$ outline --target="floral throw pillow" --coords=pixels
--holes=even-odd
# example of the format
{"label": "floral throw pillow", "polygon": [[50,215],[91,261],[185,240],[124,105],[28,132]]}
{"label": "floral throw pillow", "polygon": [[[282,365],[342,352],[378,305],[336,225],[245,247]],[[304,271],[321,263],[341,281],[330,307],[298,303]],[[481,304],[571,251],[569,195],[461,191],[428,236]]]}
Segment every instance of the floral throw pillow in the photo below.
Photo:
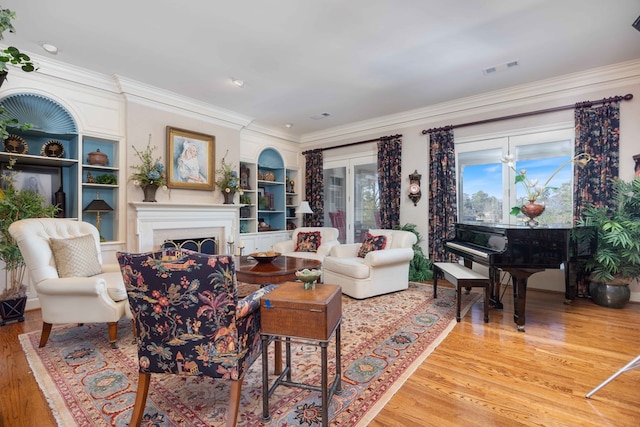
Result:
{"label": "floral throw pillow", "polygon": [[357,256],[363,258],[367,255],[366,254],[372,251],[381,250],[385,248],[387,240],[387,237],[383,235],[372,235],[367,232],[365,239],[361,245],[358,252]]}
{"label": "floral throw pillow", "polygon": [[297,241],[295,251],[298,252],[317,252],[317,250],[321,244],[321,234],[318,230],[313,232],[299,232],[297,236]]}

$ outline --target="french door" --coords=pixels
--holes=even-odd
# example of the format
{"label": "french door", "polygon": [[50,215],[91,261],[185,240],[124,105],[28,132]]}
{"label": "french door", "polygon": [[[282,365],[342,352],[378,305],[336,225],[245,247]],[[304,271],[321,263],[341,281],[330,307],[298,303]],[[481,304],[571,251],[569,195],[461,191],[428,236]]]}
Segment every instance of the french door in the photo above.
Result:
{"label": "french door", "polygon": [[324,166],[324,222],[326,226],[333,226],[339,230],[339,239],[341,243],[347,243],[362,242],[369,228],[379,228],[379,195],[377,167],[377,160],[375,155],[367,155],[333,160],[325,159]]}

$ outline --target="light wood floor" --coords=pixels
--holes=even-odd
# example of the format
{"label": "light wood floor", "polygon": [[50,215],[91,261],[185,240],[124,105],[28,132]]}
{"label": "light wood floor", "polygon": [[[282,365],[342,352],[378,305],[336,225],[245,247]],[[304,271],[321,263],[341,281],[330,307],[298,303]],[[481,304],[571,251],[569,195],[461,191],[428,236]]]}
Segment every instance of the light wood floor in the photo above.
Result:
{"label": "light wood floor", "polygon": [[[577,300],[571,305],[564,305],[562,295],[530,290],[528,294],[526,333],[518,333],[515,328],[509,287],[503,301],[506,307],[501,311],[491,310],[489,325],[482,322],[482,304],[478,302],[404,385],[372,422],[370,426],[640,426],[640,369],[623,374],[589,399],[584,398],[586,393],[640,353],[640,304],[630,304],[623,310],[601,308],[587,300]],[[27,322],[0,327],[0,427],[39,427],[56,426],[50,410],[31,373],[17,338],[20,333],[40,329],[40,311],[27,312]]]}

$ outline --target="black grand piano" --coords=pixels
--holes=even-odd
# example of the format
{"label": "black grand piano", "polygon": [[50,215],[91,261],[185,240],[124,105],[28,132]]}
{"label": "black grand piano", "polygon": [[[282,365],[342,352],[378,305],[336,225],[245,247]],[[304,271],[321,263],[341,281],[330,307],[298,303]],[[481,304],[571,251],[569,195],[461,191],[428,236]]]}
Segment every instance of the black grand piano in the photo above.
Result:
{"label": "black grand piano", "polygon": [[543,227],[513,226],[497,224],[477,224],[455,223],[455,237],[445,241],[445,250],[463,258],[465,266],[471,267],[474,262],[488,267],[491,283],[491,302],[497,308],[501,308],[499,270],[507,271],[512,277],[514,300],[514,320],[519,331],[524,331],[527,281],[532,274],[548,269],[564,269],[565,281],[565,295],[566,303],[576,298],[576,285],[577,260],[582,257],[587,257],[595,253],[595,234],[582,227],[551,228]]}

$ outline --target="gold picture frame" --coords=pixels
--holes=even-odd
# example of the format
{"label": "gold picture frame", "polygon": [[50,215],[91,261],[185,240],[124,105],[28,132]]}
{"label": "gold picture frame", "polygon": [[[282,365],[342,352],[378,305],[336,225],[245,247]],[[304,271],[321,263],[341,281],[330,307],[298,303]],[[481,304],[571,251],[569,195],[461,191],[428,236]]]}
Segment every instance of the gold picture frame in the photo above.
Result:
{"label": "gold picture frame", "polygon": [[166,131],[167,151],[167,188],[199,190],[213,190],[215,181],[215,136],[205,134],[167,126]]}

